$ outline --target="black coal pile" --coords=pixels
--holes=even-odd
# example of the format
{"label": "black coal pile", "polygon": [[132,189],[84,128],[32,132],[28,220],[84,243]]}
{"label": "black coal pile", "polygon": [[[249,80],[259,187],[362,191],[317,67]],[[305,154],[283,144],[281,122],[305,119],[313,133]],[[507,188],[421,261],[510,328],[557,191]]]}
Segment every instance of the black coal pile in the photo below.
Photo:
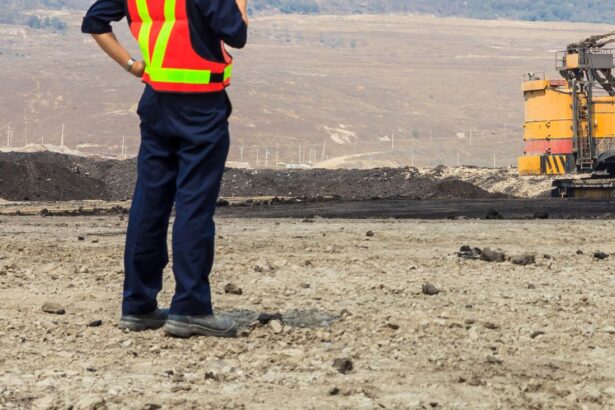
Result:
{"label": "black coal pile", "polygon": [[[472,184],[456,179],[439,179],[433,176],[421,174],[414,168],[347,170],[251,170],[229,169],[225,172],[221,197],[256,197],[261,196],[306,198],[310,200],[329,198],[348,200],[366,200],[400,198],[425,199],[495,199],[505,197],[500,194],[492,194]],[[12,201],[57,201],[90,199],[109,200],[125,200],[131,197],[136,179],[136,159],[124,161],[77,157],[47,152],[37,153],[0,153],[0,198]]]}

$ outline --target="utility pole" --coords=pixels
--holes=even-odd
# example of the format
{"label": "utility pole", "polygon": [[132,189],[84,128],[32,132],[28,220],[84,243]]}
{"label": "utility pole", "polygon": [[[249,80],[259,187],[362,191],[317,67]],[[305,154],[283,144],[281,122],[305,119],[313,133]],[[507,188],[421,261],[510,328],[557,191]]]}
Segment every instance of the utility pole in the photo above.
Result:
{"label": "utility pole", "polygon": [[244,145],[243,141],[242,141],[239,148],[240,150],[240,161],[243,162],[244,160]]}
{"label": "utility pole", "polygon": [[61,145],[59,146],[64,147],[64,137],[65,125],[63,124],[62,123],[61,139]]}
{"label": "utility pole", "polygon": [[326,149],[326,137],[327,136],[323,137],[323,147],[321,155],[321,161],[322,163],[325,159]]}
{"label": "utility pole", "polygon": [[257,145],[256,150],[256,166],[258,169],[259,165],[259,148]]}
{"label": "utility pole", "polygon": [[395,149],[395,133],[392,133],[391,140],[391,150],[394,151]]}
{"label": "utility pole", "polygon": [[277,171],[279,164],[279,143],[276,143],[276,161],[275,168]]}
{"label": "utility pole", "polygon": [[471,128],[470,131],[470,146],[472,146],[473,134],[473,128]]}
{"label": "utility pole", "polygon": [[496,155],[494,152],[493,157],[493,167],[494,169],[497,168],[496,161]]}
{"label": "utility pole", "polygon": [[354,152],[356,155],[357,151],[357,141],[358,137],[355,133],[354,140]]}
{"label": "utility pole", "polygon": [[460,154],[461,153],[457,152],[457,167],[461,166],[460,165]]}
{"label": "utility pole", "polygon": [[299,164],[302,164],[303,163],[302,154],[302,148],[300,144],[298,148],[299,152]]}
{"label": "utility pole", "polygon": [[7,126],[7,147],[10,148],[11,144],[10,146],[11,132],[11,127],[9,126]]}
{"label": "utility pole", "polygon": [[412,151],[411,154],[411,166],[413,167],[415,166],[414,159],[414,151]]}
{"label": "utility pole", "polygon": [[26,120],[24,120],[25,126],[24,136],[25,142],[24,146],[27,146],[28,144],[28,140],[29,122]]}
{"label": "utility pole", "polygon": [[268,168],[269,150],[268,148],[265,148],[265,168]]}
{"label": "utility pole", "polygon": [[122,139],[122,154],[123,159],[126,159],[127,154],[126,149],[125,140],[125,136],[123,136]]}

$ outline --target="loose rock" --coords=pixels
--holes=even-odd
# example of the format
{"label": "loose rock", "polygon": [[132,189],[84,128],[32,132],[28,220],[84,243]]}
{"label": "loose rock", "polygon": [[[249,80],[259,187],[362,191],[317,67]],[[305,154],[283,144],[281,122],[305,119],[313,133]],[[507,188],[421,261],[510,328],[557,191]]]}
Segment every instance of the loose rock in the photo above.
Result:
{"label": "loose rock", "polygon": [[506,260],[506,256],[504,252],[500,250],[492,250],[489,248],[485,248],[480,256],[480,260],[490,262],[495,262],[500,263],[505,261]]}
{"label": "loose rock", "polygon": [[281,333],[283,329],[283,325],[281,321],[277,320],[272,320],[269,322],[269,326],[273,331],[273,332],[277,334]]}
{"label": "loose rock", "polygon": [[599,260],[604,260],[608,258],[609,258],[610,255],[606,253],[600,251],[595,253],[594,254],[594,258],[598,259]]}
{"label": "loose rock", "polygon": [[101,320],[96,320],[89,322],[87,326],[90,327],[100,327],[102,325],[103,321]]}
{"label": "loose rock", "polygon": [[538,337],[547,334],[543,331],[535,331],[530,335],[531,339],[536,339]]}
{"label": "loose rock", "polygon": [[531,265],[536,263],[536,259],[535,255],[527,254],[522,254],[524,255],[520,255],[512,257],[511,262],[516,265],[525,266]]}
{"label": "loose rock", "polygon": [[242,295],[243,293],[242,289],[232,283],[229,283],[225,285],[224,290],[225,294]]}
{"label": "loose rock", "polygon": [[429,283],[426,283],[422,285],[422,293],[425,295],[431,296],[438,295],[442,291],[433,285]]}
{"label": "loose rock", "polygon": [[373,231],[368,231],[366,234],[367,237],[374,237],[375,235]]}
{"label": "loose rock", "polygon": [[336,358],[333,363],[333,367],[339,372],[342,374],[346,374],[351,371],[352,371],[354,367],[353,363],[350,359],[346,358]]}
{"label": "loose rock", "polygon": [[268,324],[270,321],[275,320],[282,322],[283,322],[283,319],[281,314],[276,312],[277,313],[260,313],[258,317],[257,316],[257,321],[264,325]]}
{"label": "loose rock", "polygon": [[50,314],[63,315],[65,314],[65,309],[60,305],[56,303],[48,302],[44,303],[42,307],[42,311]]}
{"label": "loose rock", "polygon": [[479,259],[483,251],[479,248],[472,248],[471,246],[465,245],[463,246],[462,246],[457,254],[457,256],[464,259],[475,260]]}

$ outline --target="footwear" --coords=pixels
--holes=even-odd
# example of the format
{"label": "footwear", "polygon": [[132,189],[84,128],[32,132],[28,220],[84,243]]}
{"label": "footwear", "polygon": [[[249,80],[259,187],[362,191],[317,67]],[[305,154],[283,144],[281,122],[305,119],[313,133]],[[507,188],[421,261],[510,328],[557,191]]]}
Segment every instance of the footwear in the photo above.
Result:
{"label": "footwear", "polygon": [[117,327],[123,330],[138,331],[152,330],[161,328],[165,323],[169,315],[168,309],[157,309],[153,312],[148,314],[138,315],[126,315],[122,316]]}
{"label": "footwear", "polygon": [[237,334],[237,328],[235,322],[230,318],[223,316],[210,315],[206,316],[188,316],[170,315],[167,320],[162,330],[169,335],[177,337],[188,338],[192,336],[207,336],[227,338],[235,337]]}

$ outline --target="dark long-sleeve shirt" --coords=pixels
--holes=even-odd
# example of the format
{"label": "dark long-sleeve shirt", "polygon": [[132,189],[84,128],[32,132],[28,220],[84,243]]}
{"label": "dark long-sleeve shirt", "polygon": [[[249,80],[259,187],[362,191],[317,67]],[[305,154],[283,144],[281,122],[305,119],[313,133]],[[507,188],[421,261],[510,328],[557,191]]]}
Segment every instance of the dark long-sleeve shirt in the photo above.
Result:
{"label": "dark long-sleeve shirt", "polygon": [[[235,1],[231,0],[178,0],[187,2],[187,11],[191,33],[191,41],[196,52],[203,58],[214,61],[224,61],[220,45],[220,40],[224,41],[228,46],[235,48],[243,48],[247,40],[247,26]],[[111,23],[120,21],[125,17],[130,18],[127,11],[127,0],[99,0],[91,6],[84,19],[81,32],[93,34],[100,34],[112,32]]]}

